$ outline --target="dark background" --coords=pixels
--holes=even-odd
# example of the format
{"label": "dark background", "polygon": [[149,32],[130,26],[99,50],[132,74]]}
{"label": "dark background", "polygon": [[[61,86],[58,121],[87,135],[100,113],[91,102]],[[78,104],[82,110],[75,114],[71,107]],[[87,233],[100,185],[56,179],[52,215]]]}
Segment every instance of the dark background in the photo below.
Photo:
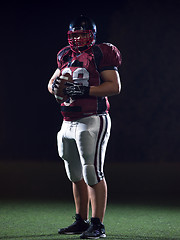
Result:
{"label": "dark background", "polygon": [[119,48],[122,54],[123,61],[120,70],[122,86],[122,94],[110,98],[111,108],[110,114],[112,118],[112,132],[107,153],[107,161],[151,161],[155,162],[164,161],[179,161],[180,151],[179,143],[180,129],[179,92],[180,88],[180,70],[179,66],[180,46],[180,6],[179,1],[118,1],[118,5],[112,2],[101,6],[97,6],[91,2],[91,4],[74,4],[58,2],[31,3],[25,2],[2,5],[1,10],[1,85],[0,106],[1,110],[0,127],[0,159],[37,159],[49,159],[54,160],[58,158],[56,146],[56,134],[60,127],[62,120],[58,105],[55,100],[47,91],[47,84],[56,67],[56,53],[67,44],[66,33],[68,29],[68,25],[72,18],[82,13],[92,18],[96,22],[98,30],[97,42],[111,42]]}

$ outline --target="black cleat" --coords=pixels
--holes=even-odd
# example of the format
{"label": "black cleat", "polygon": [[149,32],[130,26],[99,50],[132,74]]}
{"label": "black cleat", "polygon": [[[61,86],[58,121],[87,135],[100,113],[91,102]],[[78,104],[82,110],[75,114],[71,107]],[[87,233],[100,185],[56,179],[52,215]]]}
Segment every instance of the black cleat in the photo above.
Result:
{"label": "black cleat", "polygon": [[76,214],[75,217],[76,221],[71,225],[65,228],[59,229],[58,232],[60,234],[80,234],[87,230],[88,229],[90,225],[88,219],[87,221],[82,219],[80,215],[78,214]]}
{"label": "black cleat", "polygon": [[106,236],[105,232],[105,228],[103,224],[101,223],[99,218],[91,218],[91,224],[87,230],[80,235],[80,238],[83,239],[94,239],[105,238]]}

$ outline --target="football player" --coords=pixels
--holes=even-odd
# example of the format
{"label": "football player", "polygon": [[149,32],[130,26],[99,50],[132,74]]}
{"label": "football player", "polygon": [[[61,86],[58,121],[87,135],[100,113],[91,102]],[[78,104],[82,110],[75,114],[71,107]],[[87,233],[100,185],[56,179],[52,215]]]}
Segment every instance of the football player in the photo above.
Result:
{"label": "football player", "polygon": [[[69,45],[60,50],[57,56],[57,61],[58,67],[49,82],[48,87],[49,92],[55,96],[57,101],[64,98],[60,96],[61,81],[61,76],[68,74],[72,76],[73,82],[67,82],[64,86],[63,92],[68,98],[66,101],[61,103],[60,107],[63,118],[63,122],[61,128],[57,136],[59,156],[64,160],[65,167],[67,175],[72,184],[75,207],[75,222],[71,225],[65,228],[59,229],[59,234],[81,234],[80,239],[97,239],[101,237],[106,237],[105,230],[103,223],[106,208],[107,194],[107,187],[103,171],[105,152],[110,134],[111,122],[108,112],[110,107],[107,97],[119,94],[121,89],[120,80],[118,69],[121,63],[121,55],[118,49],[114,45],[107,43],[95,44],[96,40],[96,25],[91,19],[81,15],[70,23],[67,35]],[[88,220],[89,210],[89,202],[90,200],[92,211],[92,217],[90,221]]]}

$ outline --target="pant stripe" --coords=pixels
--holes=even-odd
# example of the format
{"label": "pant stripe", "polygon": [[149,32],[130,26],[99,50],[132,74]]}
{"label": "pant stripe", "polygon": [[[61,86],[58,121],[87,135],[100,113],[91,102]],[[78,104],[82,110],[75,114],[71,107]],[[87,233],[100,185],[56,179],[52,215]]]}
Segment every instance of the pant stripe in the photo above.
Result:
{"label": "pant stripe", "polygon": [[98,182],[100,182],[102,180],[103,176],[102,170],[102,166],[103,162],[102,164],[101,148],[107,131],[107,117],[106,115],[104,116],[99,116],[100,118],[100,126],[97,140],[96,147],[94,163],[96,174]]}
{"label": "pant stripe", "polygon": [[103,165],[102,160],[102,153],[101,149],[107,132],[108,121],[107,123],[107,117],[105,114],[104,119],[104,130],[102,134],[103,134],[100,145],[99,156],[99,169],[100,173],[99,171],[101,177],[103,177],[103,172],[102,169],[103,171],[102,166],[103,168],[102,163]]}

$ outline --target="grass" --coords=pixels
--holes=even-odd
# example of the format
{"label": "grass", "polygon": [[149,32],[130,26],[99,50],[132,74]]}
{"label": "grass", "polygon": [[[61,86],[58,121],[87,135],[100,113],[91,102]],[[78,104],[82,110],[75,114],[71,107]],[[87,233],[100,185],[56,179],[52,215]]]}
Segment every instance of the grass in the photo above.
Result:
{"label": "grass", "polygon": [[[74,215],[74,207],[72,203],[59,202],[55,201],[0,201],[0,239],[7,240],[51,240],[74,239],[79,239],[78,235],[71,236],[57,235],[57,229],[66,226],[73,222],[72,216]],[[180,207],[153,205],[133,204],[129,203],[125,204],[112,204],[111,202],[108,206],[104,223],[106,228],[107,239],[136,240],[180,240]]]}

